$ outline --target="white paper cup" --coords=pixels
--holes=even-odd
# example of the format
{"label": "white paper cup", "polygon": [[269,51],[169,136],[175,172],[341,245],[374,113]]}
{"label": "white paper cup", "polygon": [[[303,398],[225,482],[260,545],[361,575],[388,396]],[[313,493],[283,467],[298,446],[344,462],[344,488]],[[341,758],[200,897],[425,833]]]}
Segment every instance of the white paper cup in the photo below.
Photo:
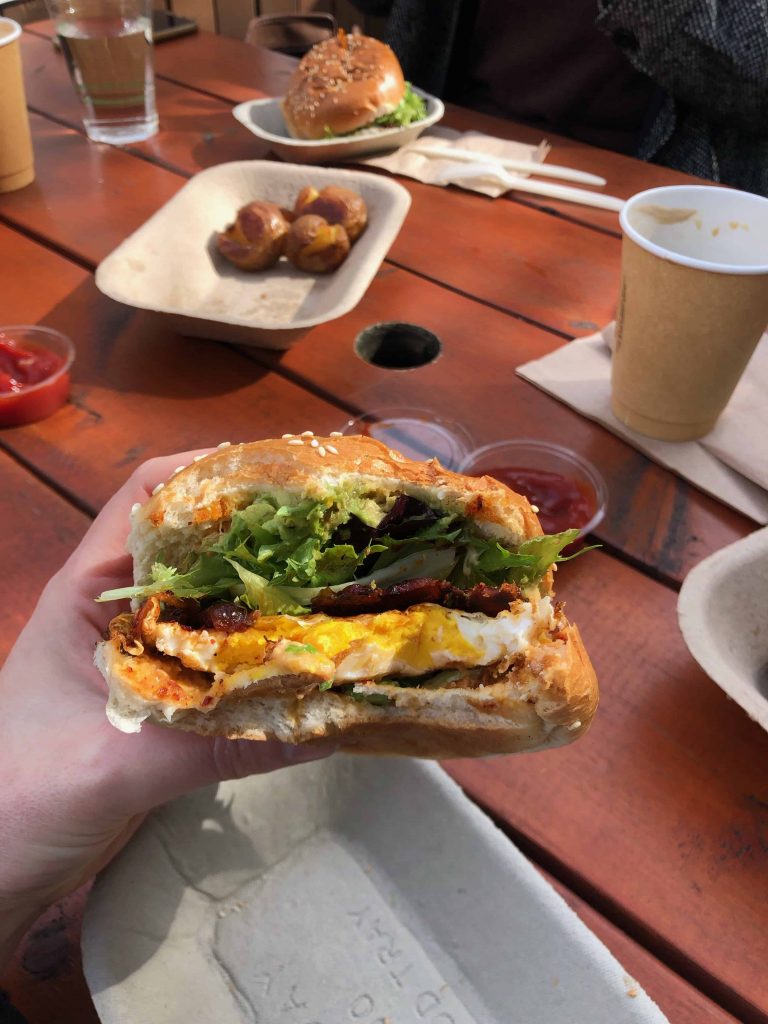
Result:
{"label": "white paper cup", "polygon": [[623,232],[621,288],[612,371],[612,405],[615,415],[630,428],[657,439],[681,441],[699,438],[711,430],[730,397],[768,323],[768,198],[716,186],[683,185],[649,189],[630,198],[619,216]]}

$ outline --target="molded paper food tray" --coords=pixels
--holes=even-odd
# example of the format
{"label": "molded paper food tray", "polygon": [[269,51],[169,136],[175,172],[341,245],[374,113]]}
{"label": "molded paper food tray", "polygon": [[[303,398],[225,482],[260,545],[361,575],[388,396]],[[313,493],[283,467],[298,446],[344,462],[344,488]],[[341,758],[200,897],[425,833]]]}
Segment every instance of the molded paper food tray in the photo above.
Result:
{"label": "molded paper food tray", "polygon": [[331,759],[198,792],[155,812],[115,862],[98,878],[88,902],[83,931],[84,969],[98,1012],[104,1024],[189,1024],[190,1020],[220,1024],[518,1024],[663,1024],[665,1017],[540,875],[437,765],[409,760],[335,756]]}
{"label": "molded paper food tray", "polygon": [[764,729],[768,730],[768,526],[706,558],[689,573],[682,586],[678,602],[678,616],[682,634],[693,656],[705,672]]}
{"label": "molded paper food tray", "polygon": [[414,141],[424,131],[439,121],[444,115],[444,105],[441,100],[415,88],[415,91],[426,101],[427,117],[404,127],[364,129],[348,136],[317,140],[303,140],[291,138],[286,129],[279,98],[256,99],[239,104],[233,110],[233,116],[254,135],[269,143],[271,147],[281,158],[302,163],[323,163],[342,160],[352,160],[368,155],[396,149]]}
{"label": "molded paper food tray", "polygon": [[[171,325],[182,333],[273,348],[288,348],[302,330],[345,314],[359,302],[398,233],[409,208],[411,195],[400,185],[380,175],[358,171],[289,165],[267,161],[240,161],[215,166],[194,176],[178,193],[98,265],[95,282],[102,292],[121,303],[169,316]],[[315,275],[296,270],[284,257],[272,268],[254,273],[242,271],[223,260],[216,251],[215,235],[233,221],[240,206],[260,198],[292,209],[299,191],[309,184],[321,189],[331,183],[359,192],[368,206],[368,226],[340,268],[331,274]]]}

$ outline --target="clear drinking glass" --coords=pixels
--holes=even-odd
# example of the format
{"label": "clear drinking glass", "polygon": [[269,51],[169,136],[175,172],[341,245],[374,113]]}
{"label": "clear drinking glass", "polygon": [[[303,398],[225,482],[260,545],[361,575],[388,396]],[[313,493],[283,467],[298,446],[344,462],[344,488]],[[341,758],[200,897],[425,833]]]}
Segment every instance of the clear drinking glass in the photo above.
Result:
{"label": "clear drinking glass", "polygon": [[84,123],[89,139],[119,145],[145,140],[157,132],[158,122],[155,101],[151,9],[151,0],[46,0],[75,87],[86,108]]}

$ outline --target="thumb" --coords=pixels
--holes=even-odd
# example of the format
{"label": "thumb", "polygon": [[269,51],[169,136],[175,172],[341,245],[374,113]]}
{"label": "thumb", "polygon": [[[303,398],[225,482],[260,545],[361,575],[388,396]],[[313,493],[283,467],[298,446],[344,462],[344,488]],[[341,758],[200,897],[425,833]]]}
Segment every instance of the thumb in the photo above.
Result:
{"label": "thumb", "polygon": [[152,725],[145,725],[139,736],[118,736],[110,744],[108,757],[112,763],[112,770],[107,773],[111,781],[108,791],[111,810],[123,815],[144,813],[161,804],[199,788],[227,780],[265,773],[329,756],[338,748],[332,741],[320,740],[294,745],[276,741],[234,740],[218,737],[208,737]]}
{"label": "thumb", "polygon": [[246,740],[231,740],[216,738],[210,741],[211,768],[217,781],[243,778],[253,774],[258,774],[327,757],[337,749],[337,745],[329,741],[313,741],[296,745],[270,741],[262,742]]}

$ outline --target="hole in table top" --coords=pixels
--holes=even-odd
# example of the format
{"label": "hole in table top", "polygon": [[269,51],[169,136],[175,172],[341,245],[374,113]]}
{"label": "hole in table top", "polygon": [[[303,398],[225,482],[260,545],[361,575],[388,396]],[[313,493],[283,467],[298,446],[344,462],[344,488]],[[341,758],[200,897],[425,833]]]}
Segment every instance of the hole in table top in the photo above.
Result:
{"label": "hole in table top", "polygon": [[354,349],[358,356],[370,364],[378,367],[401,370],[417,368],[433,362],[441,353],[442,343],[434,333],[420,326],[404,322],[384,322],[367,327],[355,338]]}

